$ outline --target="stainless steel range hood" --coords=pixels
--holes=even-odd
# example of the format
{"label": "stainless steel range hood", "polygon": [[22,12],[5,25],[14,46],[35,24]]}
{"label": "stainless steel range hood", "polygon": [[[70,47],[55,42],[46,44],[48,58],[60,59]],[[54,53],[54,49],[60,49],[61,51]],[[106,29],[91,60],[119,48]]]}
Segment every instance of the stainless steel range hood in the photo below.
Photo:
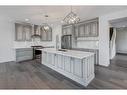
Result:
{"label": "stainless steel range hood", "polygon": [[40,38],[41,37],[40,32],[40,27],[41,26],[37,25],[32,26],[35,27],[33,29],[33,33],[31,37],[34,38]]}

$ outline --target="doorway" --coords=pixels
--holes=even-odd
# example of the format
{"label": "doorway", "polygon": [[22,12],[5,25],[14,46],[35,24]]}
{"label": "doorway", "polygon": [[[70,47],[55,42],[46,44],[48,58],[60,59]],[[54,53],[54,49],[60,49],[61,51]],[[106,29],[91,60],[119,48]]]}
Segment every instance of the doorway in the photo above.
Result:
{"label": "doorway", "polygon": [[120,19],[114,20],[110,22],[111,27],[110,28],[109,34],[110,38],[110,60],[111,64],[113,64],[117,66],[127,68],[127,18],[122,18]]}

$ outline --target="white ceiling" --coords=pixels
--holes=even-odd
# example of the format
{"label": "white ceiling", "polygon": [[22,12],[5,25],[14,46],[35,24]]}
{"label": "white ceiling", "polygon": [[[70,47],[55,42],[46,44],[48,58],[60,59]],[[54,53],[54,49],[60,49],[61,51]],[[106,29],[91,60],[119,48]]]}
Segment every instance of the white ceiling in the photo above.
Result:
{"label": "white ceiling", "polygon": [[[45,20],[44,15],[47,14],[49,15],[48,21],[50,22],[61,21],[68,13],[69,11],[70,13],[70,6],[0,6],[0,9],[1,15],[7,16],[13,18],[15,20],[25,21],[23,20],[26,18],[30,19],[30,23],[31,22],[40,24],[45,22]],[[81,20],[84,19],[88,19],[98,17],[98,16],[114,12],[122,10],[126,10],[127,8],[127,6],[73,6],[72,9],[81,19]]]}

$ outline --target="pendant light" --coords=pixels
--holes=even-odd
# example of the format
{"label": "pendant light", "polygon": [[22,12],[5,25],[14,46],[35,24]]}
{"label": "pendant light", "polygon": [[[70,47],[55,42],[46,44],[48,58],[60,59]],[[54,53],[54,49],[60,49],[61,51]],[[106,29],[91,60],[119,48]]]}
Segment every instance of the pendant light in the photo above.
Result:
{"label": "pendant light", "polygon": [[47,22],[47,18],[50,17],[48,15],[44,15],[45,19],[46,22],[43,24],[41,28],[42,28],[42,30],[46,32],[50,30],[51,27],[49,26]]}
{"label": "pendant light", "polygon": [[71,12],[63,19],[63,23],[64,22],[67,24],[72,24],[77,23],[81,20],[80,19],[77,15],[78,14],[75,14],[72,10],[72,5],[71,8]]}

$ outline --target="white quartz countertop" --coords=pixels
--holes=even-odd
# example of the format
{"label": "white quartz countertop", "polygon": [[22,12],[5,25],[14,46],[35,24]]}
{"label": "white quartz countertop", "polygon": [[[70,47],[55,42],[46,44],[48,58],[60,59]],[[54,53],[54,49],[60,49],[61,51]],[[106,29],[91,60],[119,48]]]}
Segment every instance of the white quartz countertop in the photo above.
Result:
{"label": "white quartz countertop", "polygon": [[33,48],[31,47],[13,47],[13,49],[22,49],[29,48]]}
{"label": "white quartz countertop", "polygon": [[59,51],[54,48],[46,48],[42,49],[38,49],[40,50],[51,53],[58,54],[65,56],[73,57],[81,59],[88,57],[92,55],[94,55],[94,53],[90,52],[77,51],[73,50],[67,50],[66,52],[62,51]]}

